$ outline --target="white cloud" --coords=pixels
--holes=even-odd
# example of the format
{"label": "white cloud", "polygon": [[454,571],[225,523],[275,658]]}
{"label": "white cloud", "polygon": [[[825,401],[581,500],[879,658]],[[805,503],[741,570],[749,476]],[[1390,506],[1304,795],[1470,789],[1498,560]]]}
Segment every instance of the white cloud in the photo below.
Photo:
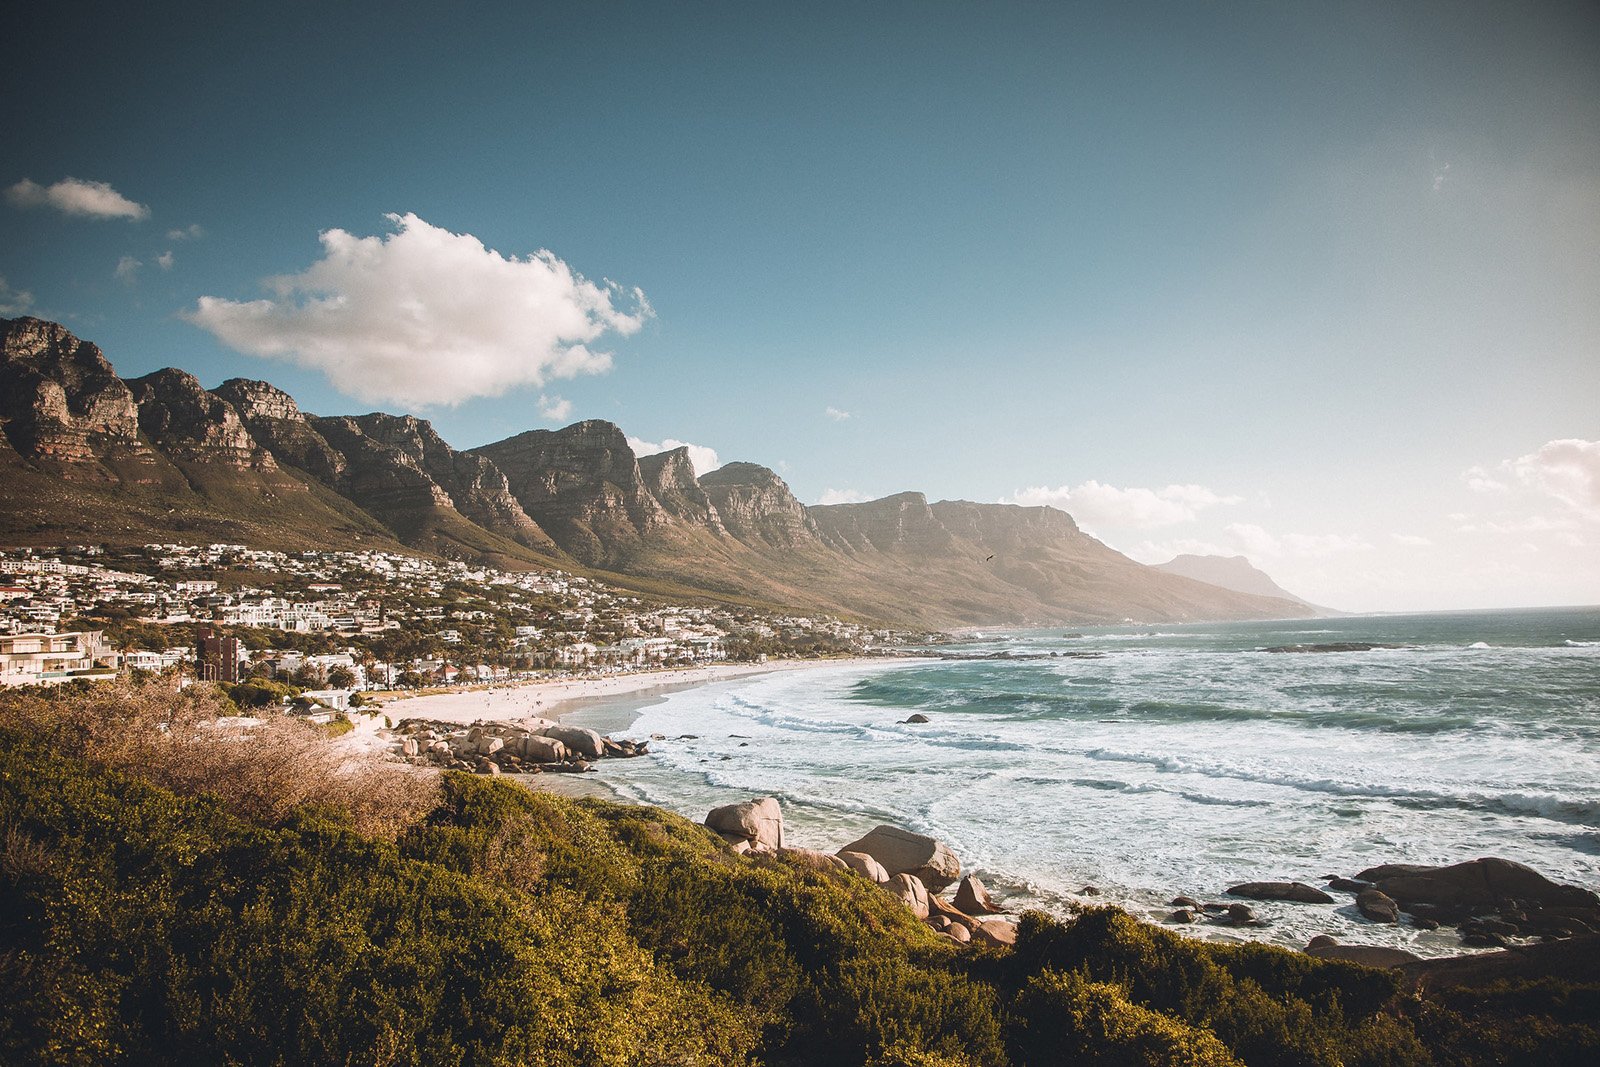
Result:
{"label": "white cloud", "polygon": [[1247,555],[1258,557],[1317,557],[1371,550],[1374,546],[1358,537],[1335,534],[1314,535],[1297,533],[1274,535],[1255,524],[1236,523],[1225,526],[1225,530]]}
{"label": "white cloud", "polygon": [[[244,302],[207,296],[182,316],[243,353],[285,359],[323,371],[339,390],[369,401],[392,401],[422,407],[502,394],[515,387],[609,370],[612,356],[586,347],[610,330],[623,337],[637,332],[652,312],[642,292],[588,281],[546,249],[524,258],[502,256],[469,234],[455,234],[410,214],[387,216],[398,231],[384,236],[358,237],[338,228],[320,234],[325,256],[301,273],[267,279],[274,298]],[[631,312],[617,306],[624,299],[633,303]]]}
{"label": "white cloud", "polygon": [[171,270],[175,263],[175,254],[170,250],[156,257],[156,262],[163,271]]}
{"label": "white cloud", "polygon": [[829,406],[824,409],[826,415],[836,421],[843,421],[852,417],[851,413]]}
{"label": "white cloud", "polygon": [[1508,462],[1505,466],[1525,485],[1553,497],[1587,517],[1600,519],[1600,442],[1577,439],[1561,439],[1548,442],[1537,451]]}
{"label": "white cloud", "polygon": [[1433,545],[1433,541],[1425,536],[1394,533],[1390,535],[1396,544],[1409,547],[1429,547]]}
{"label": "white cloud", "polygon": [[1491,473],[1481,466],[1473,466],[1462,474],[1469,490],[1479,493],[1493,493],[1506,491],[1509,487],[1503,482],[1495,478]]}
{"label": "white cloud", "polygon": [[541,417],[547,420],[560,421],[566,420],[572,412],[573,406],[572,401],[559,397],[549,397],[541,394],[538,400],[538,407]]}
{"label": "white cloud", "polygon": [[1090,480],[1074,488],[1031,487],[1016,492],[1009,502],[1028,506],[1049,505],[1068,511],[1085,529],[1102,527],[1143,529],[1194,521],[1201,510],[1218,505],[1230,505],[1242,502],[1242,497],[1221,495],[1201,485],[1170,485],[1160,489],[1138,488],[1123,489]]}
{"label": "white cloud", "polygon": [[0,277],[0,315],[21,315],[27,312],[34,302],[33,294],[29,291],[12,289],[4,277]]}
{"label": "white cloud", "polygon": [[651,443],[635,437],[628,437],[627,442],[637,456],[651,455],[682,447],[687,448],[689,457],[697,477],[721,466],[716,451],[711,448],[668,438],[659,443]]}
{"label": "white cloud", "polygon": [[126,285],[131,285],[135,282],[138,271],[142,267],[143,263],[131,255],[124,254],[120,259],[114,271],[114,277]]}
{"label": "white cloud", "polygon": [[6,201],[19,208],[50,207],[72,216],[99,218],[127,218],[139,220],[150,216],[149,208],[124,197],[105,182],[88,181],[69,177],[46,187],[25,178],[6,190]]}
{"label": "white cloud", "polygon": [[205,231],[197,222],[185,228],[169,230],[166,235],[167,239],[172,241],[191,240],[197,240],[205,237]]}
{"label": "white cloud", "polygon": [[820,505],[829,505],[865,502],[871,498],[860,491],[852,489],[844,490],[829,488],[823,492],[815,504]]}

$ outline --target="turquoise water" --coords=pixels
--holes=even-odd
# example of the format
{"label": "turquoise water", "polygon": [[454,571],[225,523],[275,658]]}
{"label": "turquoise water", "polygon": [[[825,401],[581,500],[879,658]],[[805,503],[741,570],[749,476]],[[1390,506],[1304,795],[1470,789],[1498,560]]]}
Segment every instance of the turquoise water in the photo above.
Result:
{"label": "turquoise water", "polygon": [[[1153,918],[1177,892],[1210,900],[1238,881],[1348,875],[1379,862],[1448,863],[1492,854],[1520,860],[1564,881],[1600,887],[1600,608],[1206,625],[995,633],[940,652],[969,658],[850,666],[767,675],[676,693],[641,712],[629,735],[665,734],[649,759],[613,764],[605,771],[619,793],[699,818],[713,805],[752,794],[779,796],[795,843],[832,850],[883,820],[937,835],[1016,904],[1061,912],[1087,888]],[[1261,905],[1270,925],[1253,935],[1297,946],[1316,933],[1434,953],[1457,950],[1455,935],[1375,927],[1348,906]],[[1395,645],[1369,651],[1271,654],[1267,647],[1339,642]],[[929,716],[926,725],[901,723],[912,712]]]}

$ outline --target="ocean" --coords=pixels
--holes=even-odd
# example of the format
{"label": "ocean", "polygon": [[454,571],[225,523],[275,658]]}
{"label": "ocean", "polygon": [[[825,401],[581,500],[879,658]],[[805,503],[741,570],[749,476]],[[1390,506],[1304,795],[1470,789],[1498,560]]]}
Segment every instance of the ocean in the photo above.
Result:
{"label": "ocean", "polygon": [[[1076,903],[1115,903],[1156,922],[1166,918],[1175,894],[1222,902],[1227,886],[1250,880],[1320,881],[1386,862],[1446,864],[1488,855],[1517,859],[1560,881],[1600,888],[1600,607],[1321,619],[1305,621],[992,632],[937,651],[955,658],[858,664],[763,675],[676,692],[640,709],[626,736],[664,735],[647,758],[605,763],[606,783],[621,796],[700,818],[715,805],[750,797],[776,795],[784,809],[789,843],[832,851],[883,821],[943,839],[1009,906],[1064,914]],[[1334,905],[1254,904],[1266,925],[1252,930],[1206,925],[1184,929],[1201,937],[1260,939],[1298,948],[1316,933],[1438,956],[1461,951],[1456,932],[1378,926],[1361,918],[1346,894]],[[1269,652],[1270,647],[1339,643],[1395,646],[1364,651]]]}

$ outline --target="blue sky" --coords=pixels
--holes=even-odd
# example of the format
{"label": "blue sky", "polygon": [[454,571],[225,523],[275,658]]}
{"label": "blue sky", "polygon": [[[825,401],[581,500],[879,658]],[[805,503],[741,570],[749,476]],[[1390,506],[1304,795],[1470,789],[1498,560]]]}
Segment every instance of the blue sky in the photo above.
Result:
{"label": "blue sky", "polygon": [[213,385],[233,375],[272,380],[316,413],[415,410],[460,448],[583,418],[608,418],[645,443],[679,441],[779,469],[804,501],[863,499],[915,488],[935,498],[1056,502],[1111,545],[1151,563],[1183,550],[1243,553],[1304,597],[1357,610],[1600,602],[1600,20],[1593,3],[1283,4],[574,4],[570,5],[278,4],[238,13],[214,5],[66,3],[14,18],[3,81],[10,129],[0,163],[0,308],[59,320],[102,347],[126,377],[175,364]]}

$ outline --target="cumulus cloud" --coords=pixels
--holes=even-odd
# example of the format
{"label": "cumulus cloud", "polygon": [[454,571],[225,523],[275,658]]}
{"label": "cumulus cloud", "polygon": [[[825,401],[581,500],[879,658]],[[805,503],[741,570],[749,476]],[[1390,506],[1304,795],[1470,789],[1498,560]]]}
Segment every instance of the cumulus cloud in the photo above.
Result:
{"label": "cumulus cloud", "polygon": [[823,492],[815,504],[820,505],[829,505],[865,502],[871,498],[866,494],[854,489],[841,490],[830,488]]}
{"label": "cumulus cloud", "polygon": [[573,406],[571,401],[560,397],[548,397],[542,394],[538,399],[538,407],[541,417],[547,420],[562,421],[568,418],[572,412]]}
{"label": "cumulus cloud", "polygon": [[50,207],[70,216],[97,218],[125,218],[140,220],[149,217],[150,209],[117,193],[109,183],[67,178],[46,187],[25,178],[6,189],[6,199],[12,206],[20,208]]}
{"label": "cumulus cloud", "polygon": [[628,437],[627,442],[637,456],[652,455],[682,447],[687,448],[690,461],[697,477],[721,466],[716,451],[711,448],[669,438],[659,443],[651,443],[635,437]]}
{"label": "cumulus cloud", "polygon": [[135,281],[139,270],[143,263],[131,255],[124,254],[120,259],[113,273],[116,279],[126,285],[132,285]]}
{"label": "cumulus cloud", "polygon": [[25,290],[15,290],[9,285],[4,277],[0,277],[0,315],[21,315],[27,312],[34,302],[33,294]]}
{"label": "cumulus cloud", "polygon": [[156,262],[163,271],[171,270],[175,263],[175,254],[170,250],[156,257]]}
{"label": "cumulus cloud", "polygon": [[829,406],[824,409],[826,415],[836,421],[843,421],[852,417],[851,413]]}
{"label": "cumulus cloud", "polygon": [[515,387],[603,372],[611,367],[611,355],[587,347],[609,331],[624,337],[637,332],[652,312],[642,292],[589,281],[546,249],[523,258],[501,256],[470,234],[455,234],[407,213],[387,216],[397,231],[383,236],[357,237],[339,228],[320,234],[324,257],[300,273],[267,279],[271,298],[245,302],[206,296],[181,316],[245,354],[284,359],[322,371],[340,391],[370,401],[391,401],[422,407],[502,394]]}
{"label": "cumulus cloud", "polygon": [[1297,533],[1273,535],[1257,524],[1235,523],[1226,526],[1225,530],[1247,555],[1262,557],[1282,557],[1286,556],[1317,557],[1371,550],[1374,546],[1358,537],[1335,534],[1316,535]]}
{"label": "cumulus cloud", "polygon": [[1551,496],[1588,517],[1600,519],[1600,442],[1580,439],[1561,439],[1550,441],[1536,451],[1513,460],[1504,465],[1522,484]]}
{"label": "cumulus cloud", "polygon": [[1244,498],[1236,496],[1224,496],[1200,485],[1169,485],[1163,488],[1118,488],[1091,480],[1072,488],[1031,487],[1016,492],[1010,502],[1028,506],[1049,505],[1068,511],[1085,528],[1145,529],[1194,521],[1202,510],[1213,506],[1239,504]]}
{"label": "cumulus cloud", "polygon": [[205,236],[205,231],[197,222],[185,228],[169,230],[166,235],[167,239],[172,241],[197,240]]}

